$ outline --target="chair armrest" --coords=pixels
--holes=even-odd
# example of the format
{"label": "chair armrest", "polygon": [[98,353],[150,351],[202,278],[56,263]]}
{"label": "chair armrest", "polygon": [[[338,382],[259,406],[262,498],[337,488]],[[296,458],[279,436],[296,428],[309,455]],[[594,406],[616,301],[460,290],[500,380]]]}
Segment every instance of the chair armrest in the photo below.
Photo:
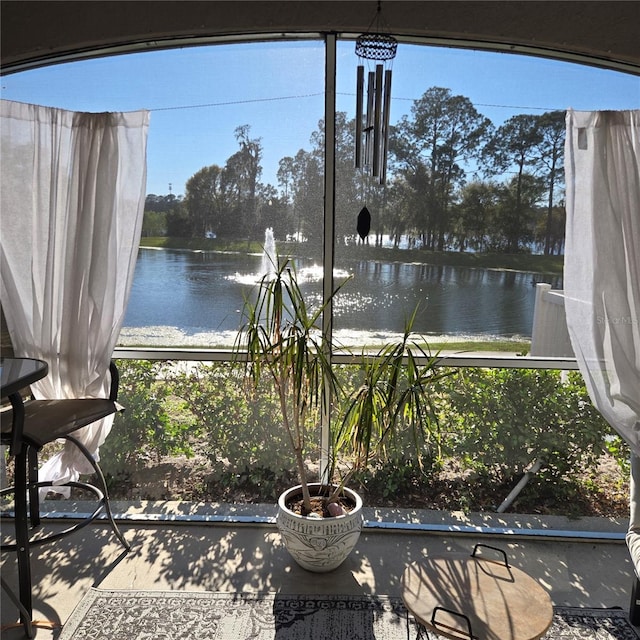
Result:
{"label": "chair armrest", "polygon": [[119,382],[120,378],[118,369],[114,361],[112,360],[109,367],[111,376],[110,390],[109,399],[114,402],[118,401],[117,400],[119,387]]}

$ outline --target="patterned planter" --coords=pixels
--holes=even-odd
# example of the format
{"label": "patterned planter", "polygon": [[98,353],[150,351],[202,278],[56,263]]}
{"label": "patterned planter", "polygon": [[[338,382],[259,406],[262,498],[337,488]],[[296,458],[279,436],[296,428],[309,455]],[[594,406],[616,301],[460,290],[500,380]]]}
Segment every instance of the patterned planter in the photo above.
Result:
{"label": "patterned planter", "polygon": [[[302,493],[299,485],[284,492],[278,500],[277,525],[287,549],[296,562],[305,569],[315,572],[328,572],[338,567],[347,557],[357,542],[363,525],[362,501],[358,494],[348,488],[344,488],[344,493],[355,502],[355,508],[345,515],[327,518],[314,518],[295,514],[285,506],[290,497]],[[309,487],[312,497],[322,485],[313,482]]]}

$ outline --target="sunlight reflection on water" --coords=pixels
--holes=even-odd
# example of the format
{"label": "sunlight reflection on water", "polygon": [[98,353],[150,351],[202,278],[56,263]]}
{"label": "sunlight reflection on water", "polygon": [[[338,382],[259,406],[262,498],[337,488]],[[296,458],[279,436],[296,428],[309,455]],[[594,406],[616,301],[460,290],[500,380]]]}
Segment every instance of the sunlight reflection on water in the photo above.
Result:
{"label": "sunlight reflection on water", "polygon": [[[528,339],[531,333],[535,295],[535,275],[530,273],[409,263],[354,260],[345,259],[334,272],[334,285],[348,281],[334,299],[334,334],[340,343],[352,346],[371,343],[400,333],[414,309],[418,306],[414,330],[440,342],[469,340]],[[123,345],[227,347],[233,345],[246,297],[251,295],[261,278],[261,254],[250,255],[235,253],[140,250],[131,296],[120,340]],[[296,260],[298,280],[309,305],[321,305],[323,271],[321,266],[310,261]],[[552,278],[549,282],[558,289],[558,282]]]}

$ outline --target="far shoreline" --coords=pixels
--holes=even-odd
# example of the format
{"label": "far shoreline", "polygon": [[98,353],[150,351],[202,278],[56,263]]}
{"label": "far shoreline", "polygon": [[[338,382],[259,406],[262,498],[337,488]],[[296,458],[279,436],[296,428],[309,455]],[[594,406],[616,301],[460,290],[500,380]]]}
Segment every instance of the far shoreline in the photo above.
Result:
{"label": "far shoreline", "polygon": [[[558,255],[549,256],[525,253],[513,254],[491,253],[477,253],[454,251],[432,251],[420,249],[405,249],[360,244],[349,247],[348,261],[365,260],[387,262],[406,262],[436,266],[449,266],[532,273],[557,277],[563,277],[564,256]],[[263,244],[257,241],[237,240],[226,240],[207,238],[143,237],[140,242],[140,248],[180,250],[194,252],[212,252],[259,255],[263,250]],[[314,255],[317,251],[307,243],[277,241],[278,252],[282,255],[320,260],[320,255]],[[348,259],[340,257],[341,262]]]}

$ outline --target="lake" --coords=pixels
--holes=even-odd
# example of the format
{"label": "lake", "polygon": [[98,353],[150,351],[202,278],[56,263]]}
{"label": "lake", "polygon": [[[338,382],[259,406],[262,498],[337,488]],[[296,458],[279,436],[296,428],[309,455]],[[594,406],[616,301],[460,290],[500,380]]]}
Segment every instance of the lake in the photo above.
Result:
{"label": "lake", "polygon": [[[351,277],[334,303],[334,335],[339,343],[353,345],[361,344],[402,331],[407,316],[419,304],[414,330],[444,340],[530,339],[535,298],[535,282],[543,280],[540,274],[489,269],[429,265],[405,262],[355,261],[337,265],[334,277],[336,283]],[[250,296],[260,276],[262,256],[219,252],[201,252],[140,248],[131,295],[120,340],[121,345],[178,346],[230,346],[240,322],[245,296]],[[297,263],[301,288],[312,302],[320,303],[323,270],[314,264],[302,261]],[[543,279],[556,288],[562,288],[562,278],[555,276]]]}

